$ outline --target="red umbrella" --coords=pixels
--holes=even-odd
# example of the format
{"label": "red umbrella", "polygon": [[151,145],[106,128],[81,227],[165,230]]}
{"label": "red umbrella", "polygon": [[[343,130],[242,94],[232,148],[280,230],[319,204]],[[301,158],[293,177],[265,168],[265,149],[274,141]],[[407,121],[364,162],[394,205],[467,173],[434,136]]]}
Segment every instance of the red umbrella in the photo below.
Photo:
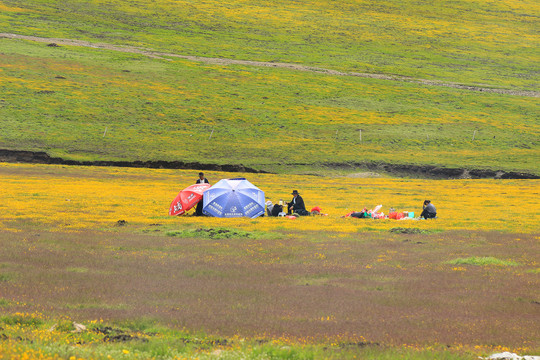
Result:
{"label": "red umbrella", "polygon": [[182,190],[171,203],[169,211],[169,215],[173,216],[178,215],[182,215],[187,211],[195,206],[203,197],[203,192],[210,187],[210,184],[204,183],[192,185]]}

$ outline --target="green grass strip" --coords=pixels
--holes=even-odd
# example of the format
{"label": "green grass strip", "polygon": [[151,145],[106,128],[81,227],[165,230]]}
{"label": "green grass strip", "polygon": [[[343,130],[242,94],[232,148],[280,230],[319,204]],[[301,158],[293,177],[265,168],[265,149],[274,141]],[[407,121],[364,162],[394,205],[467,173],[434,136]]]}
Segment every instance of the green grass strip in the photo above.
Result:
{"label": "green grass strip", "polygon": [[521,264],[513,261],[507,260],[501,260],[494,257],[478,257],[475,256],[467,258],[460,258],[446,262],[449,264],[456,265],[464,265],[487,266],[494,265],[497,266],[517,266]]}

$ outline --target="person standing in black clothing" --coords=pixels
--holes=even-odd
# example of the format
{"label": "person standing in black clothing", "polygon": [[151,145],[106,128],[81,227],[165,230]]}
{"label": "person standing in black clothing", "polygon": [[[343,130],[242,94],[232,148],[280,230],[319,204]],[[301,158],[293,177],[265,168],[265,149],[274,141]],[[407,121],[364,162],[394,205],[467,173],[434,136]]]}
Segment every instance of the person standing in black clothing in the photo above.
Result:
{"label": "person standing in black clothing", "polygon": [[294,196],[293,197],[292,201],[288,203],[288,212],[289,216],[292,213],[296,213],[300,215],[304,215],[308,214],[302,197],[299,194],[297,190],[293,190],[292,195]]}
{"label": "person standing in black clothing", "polygon": [[209,183],[208,179],[206,179],[203,172],[200,172],[199,175],[199,179],[197,179],[196,184],[205,183]]}
{"label": "person standing in black clothing", "polygon": [[[203,211],[203,199],[201,199],[197,204],[197,205],[195,213],[196,216],[202,216],[203,214],[202,209]],[[206,179],[203,172],[200,172],[199,175],[199,179],[196,180],[196,184],[206,183],[210,184],[209,183],[208,179]]]}

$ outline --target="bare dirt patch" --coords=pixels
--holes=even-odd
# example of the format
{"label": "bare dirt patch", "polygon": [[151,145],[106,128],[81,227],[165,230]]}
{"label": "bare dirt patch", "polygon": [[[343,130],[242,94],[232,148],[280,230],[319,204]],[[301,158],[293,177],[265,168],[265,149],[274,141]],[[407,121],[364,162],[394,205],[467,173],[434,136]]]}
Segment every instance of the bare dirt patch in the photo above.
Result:
{"label": "bare dirt patch", "polygon": [[[362,233],[336,238],[330,234],[311,233],[283,234],[277,239],[249,239],[245,238],[209,239],[142,235],[124,232],[110,233],[89,232],[55,233],[22,231],[0,233],[0,272],[16,272],[18,276],[8,283],[0,282],[0,295],[10,303],[0,311],[38,311],[59,315],[65,314],[79,321],[96,319],[115,320],[145,318],[193,330],[203,329],[213,334],[253,336],[346,337],[363,336],[367,341],[380,343],[503,344],[510,346],[537,346],[540,317],[537,289],[540,285],[536,268],[538,249],[537,235],[466,232],[427,234]],[[467,256],[486,256],[515,260],[520,266],[454,266],[446,261]],[[132,341],[131,335],[111,331],[103,334],[113,341]],[[69,271],[83,266],[87,271]]]}

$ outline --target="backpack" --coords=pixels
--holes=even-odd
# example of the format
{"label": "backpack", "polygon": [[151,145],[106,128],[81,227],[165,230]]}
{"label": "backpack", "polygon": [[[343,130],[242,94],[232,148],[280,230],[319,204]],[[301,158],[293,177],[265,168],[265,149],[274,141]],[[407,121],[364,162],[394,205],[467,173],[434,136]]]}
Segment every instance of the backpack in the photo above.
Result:
{"label": "backpack", "polygon": [[279,213],[283,211],[283,206],[281,205],[276,204],[273,208],[271,214],[272,216],[276,216],[277,217]]}

